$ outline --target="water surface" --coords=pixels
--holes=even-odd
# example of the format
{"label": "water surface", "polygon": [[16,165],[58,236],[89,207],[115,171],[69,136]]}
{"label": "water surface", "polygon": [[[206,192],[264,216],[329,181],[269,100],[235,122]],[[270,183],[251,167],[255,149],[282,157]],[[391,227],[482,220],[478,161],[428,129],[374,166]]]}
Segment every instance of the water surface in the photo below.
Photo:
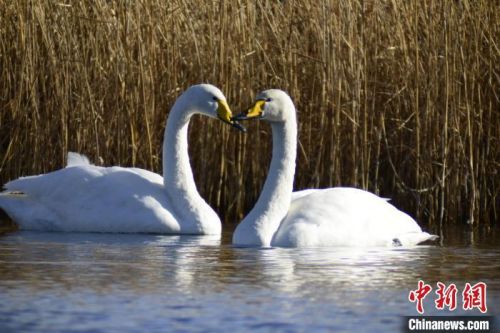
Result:
{"label": "water surface", "polygon": [[[242,249],[229,246],[230,233],[226,232],[221,240],[216,237],[100,234],[17,232],[0,235],[0,332],[233,332],[237,331],[276,332],[357,332],[361,331],[380,332],[398,331],[401,326],[401,316],[416,315],[415,304],[408,302],[408,291],[416,289],[419,278],[435,287],[435,282],[456,283],[460,293],[465,282],[475,283],[481,281],[488,283],[488,314],[498,316],[500,301],[500,249],[496,237],[478,241],[468,235],[453,242],[407,249],[280,249]],[[434,315],[450,314],[433,306],[435,295],[430,295],[424,304],[425,314]],[[455,310],[451,314],[480,314],[477,310],[471,311]]]}

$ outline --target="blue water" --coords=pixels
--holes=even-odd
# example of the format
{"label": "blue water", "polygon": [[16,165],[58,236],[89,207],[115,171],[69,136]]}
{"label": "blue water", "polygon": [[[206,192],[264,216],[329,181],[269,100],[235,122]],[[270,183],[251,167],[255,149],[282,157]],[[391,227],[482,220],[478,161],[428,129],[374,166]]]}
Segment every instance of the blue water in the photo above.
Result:
{"label": "blue water", "polygon": [[[456,283],[460,294],[464,283],[482,281],[488,284],[487,302],[489,315],[500,315],[500,248],[492,246],[424,246],[412,249],[367,249],[361,250],[339,249],[249,249],[233,248],[227,240],[230,235],[226,234],[223,242],[217,237],[14,232],[0,237],[0,332],[282,332],[388,332],[401,330],[402,316],[417,314],[414,303],[408,301],[409,290],[416,289],[419,278],[435,287],[435,282]],[[425,315],[478,315],[479,311],[456,310],[452,313],[434,308],[435,295],[429,294],[424,305]]]}

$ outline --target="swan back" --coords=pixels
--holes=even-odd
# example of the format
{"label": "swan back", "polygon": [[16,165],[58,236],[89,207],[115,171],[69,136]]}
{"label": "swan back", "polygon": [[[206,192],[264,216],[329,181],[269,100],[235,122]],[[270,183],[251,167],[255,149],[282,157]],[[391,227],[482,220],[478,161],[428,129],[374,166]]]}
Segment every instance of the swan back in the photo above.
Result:
{"label": "swan back", "polygon": [[352,246],[357,247],[398,245],[411,246],[428,239],[416,222],[408,215],[395,207],[386,200],[366,191],[353,188],[338,187],[313,191],[297,197],[292,201],[287,215],[283,220],[273,239],[273,245],[291,247],[318,246]]}

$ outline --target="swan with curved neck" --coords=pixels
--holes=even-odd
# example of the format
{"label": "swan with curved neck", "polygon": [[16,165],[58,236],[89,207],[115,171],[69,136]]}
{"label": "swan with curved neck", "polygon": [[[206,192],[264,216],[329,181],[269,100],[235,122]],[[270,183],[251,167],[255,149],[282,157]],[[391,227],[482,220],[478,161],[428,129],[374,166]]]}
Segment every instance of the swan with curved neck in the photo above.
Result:
{"label": "swan with curved neck", "polygon": [[271,165],[261,194],[252,210],[237,227],[233,236],[233,244],[240,246],[254,246],[267,247],[271,246],[292,247],[350,246],[411,246],[427,240],[432,240],[437,237],[424,232],[412,218],[383,199],[369,192],[353,188],[340,187],[323,189],[314,189],[292,192],[295,169],[297,138],[297,125],[295,107],[290,97],[282,90],[270,89],[259,94],[254,105],[245,113],[233,118],[239,120],[256,118],[269,122],[272,129],[273,147]]}
{"label": "swan with curved neck", "polygon": [[4,192],[0,193],[0,208],[4,210],[21,229],[28,230],[86,232],[154,233],[177,234],[221,234],[221,222],[214,210],[206,203],[197,191],[188,156],[188,127],[191,117],[197,113],[221,120],[243,130],[239,124],[231,119],[231,112],[223,94],[218,88],[208,84],[201,84],[190,87],[176,101],[169,114],[164,136],[163,149],[163,176],[139,168],[101,167],[91,165],[85,157],[74,153],[68,154],[68,167],[53,172],[36,176],[25,177],[6,183]]}

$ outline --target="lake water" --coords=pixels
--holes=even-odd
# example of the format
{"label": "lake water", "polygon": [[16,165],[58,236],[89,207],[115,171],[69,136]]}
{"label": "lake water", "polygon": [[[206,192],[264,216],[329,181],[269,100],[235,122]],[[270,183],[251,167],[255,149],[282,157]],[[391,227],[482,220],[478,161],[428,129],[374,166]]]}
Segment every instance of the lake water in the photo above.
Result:
{"label": "lake water", "polygon": [[451,312],[434,308],[436,282],[456,283],[458,288],[458,307],[461,308],[461,293],[465,282],[475,283],[481,281],[487,283],[488,314],[499,317],[500,313],[500,250],[497,234],[479,241],[469,234],[442,246],[422,246],[410,249],[251,249],[233,248],[230,244],[230,231],[221,238],[211,237],[106,234],[78,234],[23,232],[19,231],[0,235],[0,332],[306,332],[385,332],[400,331],[403,315],[417,315],[415,304],[408,301],[408,291],[416,289],[419,278],[434,287],[432,292],[424,301],[425,315],[478,315],[479,310]]}

